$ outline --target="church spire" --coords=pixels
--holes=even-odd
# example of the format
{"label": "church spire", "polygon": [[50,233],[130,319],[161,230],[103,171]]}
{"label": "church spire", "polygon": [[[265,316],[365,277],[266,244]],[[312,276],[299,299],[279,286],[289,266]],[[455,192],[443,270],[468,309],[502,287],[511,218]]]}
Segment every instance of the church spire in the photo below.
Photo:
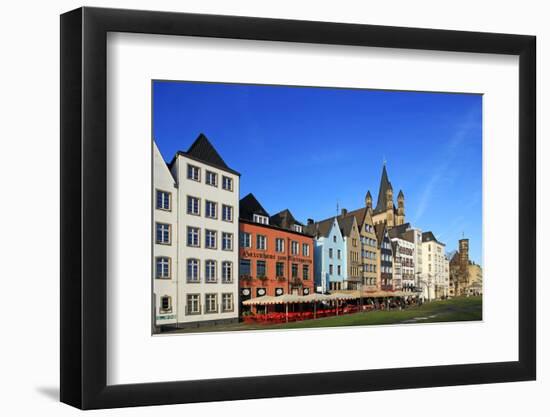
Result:
{"label": "church spire", "polygon": [[387,200],[388,190],[393,190],[390,181],[389,181],[385,163],[384,162],[381,178],[378,195],[377,203],[376,207],[374,211],[375,213],[380,212],[386,211],[388,203]]}

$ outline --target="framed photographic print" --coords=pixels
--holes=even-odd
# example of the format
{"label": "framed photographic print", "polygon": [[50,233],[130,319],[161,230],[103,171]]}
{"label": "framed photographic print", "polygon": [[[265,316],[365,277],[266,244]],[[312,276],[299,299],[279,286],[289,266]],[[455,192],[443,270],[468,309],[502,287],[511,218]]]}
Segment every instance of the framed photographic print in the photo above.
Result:
{"label": "framed photographic print", "polygon": [[535,257],[535,38],[530,36],[128,10],[83,8],[61,15],[61,401],[85,409],[531,380],[536,376]]}

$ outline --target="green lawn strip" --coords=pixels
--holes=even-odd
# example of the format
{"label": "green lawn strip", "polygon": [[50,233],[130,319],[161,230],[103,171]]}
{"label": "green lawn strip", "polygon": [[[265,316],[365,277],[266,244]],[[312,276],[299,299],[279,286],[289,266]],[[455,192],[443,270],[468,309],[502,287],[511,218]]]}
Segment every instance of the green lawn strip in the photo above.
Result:
{"label": "green lawn strip", "polygon": [[441,301],[436,301],[419,306],[403,310],[375,311],[316,319],[278,324],[250,324],[244,323],[180,330],[174,331],[180,333],[255,330],[315,328],[367,325],[378,325],[408,323],[425,323],[459,321],[482,320],[481,297],[470,297],[468,298],[458,298]]}

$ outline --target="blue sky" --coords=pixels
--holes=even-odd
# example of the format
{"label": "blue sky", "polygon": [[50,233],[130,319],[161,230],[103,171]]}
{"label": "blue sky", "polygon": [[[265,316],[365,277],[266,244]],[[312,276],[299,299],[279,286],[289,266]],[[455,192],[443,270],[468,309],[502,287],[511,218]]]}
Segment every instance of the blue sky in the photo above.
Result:
{"label": "blue sky", "polygon": [[470,239],[470,257],[478,263],[482,262],[481,192],[482,178],[482,95],[369,90],[155,81],[153,85],[153,135],[165,160],[170,161],[177,150],[186,150],[201,132],[205,134],[229,166],[241,173],[241,197],[252,191],[271,215],[288,207],[299,221],[305,222],[308,217],[318,220],[335,215],[337,206],[351,210],[364,206],[365,193],[370,189],[375,205],[384,159],[395,196],[401,188],[405,195],[406,220],[425,231],[432,230],[438,239],[446,243],[448,251],[456,249],[462,234]]}

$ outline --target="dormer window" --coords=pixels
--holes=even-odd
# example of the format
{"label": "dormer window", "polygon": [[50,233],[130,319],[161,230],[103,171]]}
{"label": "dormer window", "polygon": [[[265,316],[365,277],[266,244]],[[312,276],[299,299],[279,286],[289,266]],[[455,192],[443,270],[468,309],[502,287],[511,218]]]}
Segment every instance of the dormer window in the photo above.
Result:
{"label": "dormer window", "polygon": [[253,217],[253,221],[256,223],[268,225],[269,223],[269,219],[267,216],[257,215],[259,214],[254,214]]}
{"label": "dormer window", "polygon": [[292,227],[294,231],[301,233],[302,233],[302,226],[297,224],[294,224]]}

